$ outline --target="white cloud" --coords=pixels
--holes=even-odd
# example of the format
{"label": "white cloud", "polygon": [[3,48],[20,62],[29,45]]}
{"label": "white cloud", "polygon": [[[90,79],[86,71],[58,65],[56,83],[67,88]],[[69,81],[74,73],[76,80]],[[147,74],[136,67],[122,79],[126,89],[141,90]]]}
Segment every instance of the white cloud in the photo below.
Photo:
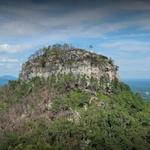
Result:
{"label": "white cloud", "polygon": [[22,44],[18,45],[4,44],[0,44],[0,52],[3,53],[14,53],[21,52],[29,48],[31,48],[31,45],[20,45]]}
{"label": "white cloud", "polygon": [[17,76],[20,69],[20,67],[21,63],[19,59],[13,57],[1,56],[0,57],[0,67],[1,73],[0,71],[1,75],[8,75],[6,74],[10,75],[14,75]]}
{"label": "white cloud", "polygon": [[150,43],[145,41],[128,40],[127,40],[116,40],[118,41],[114,41],[108,42],[107,43],[100,45],[105,49],[111,50],[115,51],[126,52],[139,52],[143,53],[144,52],[150,52]]}
{"label": "white cloud", "polygon": [[[7,57],[0,58],[0,66],[4,65],[0,70],[4,70],[9,67],[11,71],[16,69],[18,64],[18,60],[14,58],[6,58],[9,56],[14,56],[18,54],[18,52],[25,52],[20,55],[22,57],[26,57],[29,52],[24,51],[26,50],[43,45],[46,43],[52,43],[61,41],[64,42],[70,41],[74,42],[72,39],[82,38],[85,43],[87,44],[86,39],[87,37],[93,41],[97,38],[95,43],[102,38],[106,38],[98,43],[102,43],[99,47],[102,49],[105,55],[110,55],[114,59],[120,67],[122,71],[128,71],[128,70],[132,73],[136,72],[136,66],[141,66],[138,69],[144,72],[144,68],[147,71],[149,67],[148,63],[149,59],[142,55],[150,52],[150,43],[141,41],[134,40],[132,39],[143,38],[149,40],[148,37],[144,37],[150,35],[150,3],[147,1],[137,0],[133,1],[125,0],[110,2],[104,4],[101,2],[88,1],[83,4],[79,6],[66,3],[40,3],[42,4],[28,2],[24,1],[21,6],[19,3],[14,4],[12,1],[10,5],[0,5],[0,40],[7,43],[0,43],[0,54]],[[138,60],[135,60],[134,56],[138,56]],[[9,41],[13,42],[18,44],[10,44]],[[33,45],[25,45],[24,43],[29,43]],[[109,39],[117,39],[112,41]],[[101,42],[107,41],[107,43],[103,43]],[[23,41],[23,45],[21,42],[19,41]]]}
{"label": "white cloud", "polygon": [[98,45],[99,48],[103,50],[103,54],[112,57],[115,61],[115,65],[116,63],[119,67],[119,74],[122,76],[120,77],[131,78],[149,78],[150,68],[150,56],[149,58],[150,50],[150,44],[148,41],[130,40],[125,40],[121,39],[120,41],[119,39],[117,40],[107,41],[107,43],[104,43],[100,45]]}
{"label": "white cloud", "polygon": [[1,69],[0,75],[11,75],[18,76],[19,70],[20,72],[19,65],[18,63],[1,63],[0,61],[0,71]]}
{"label": "white cloud", "polygon": [[149,61],[150,63],[150,57],[146,57],[146,56],[142,58],[138,59],[137,60],[135,55],[135,58],[131,59],[122,58],[124,57],[122,55],[121,58],[115,59],[117,64],[119,65],[119,72],[121,76],[121,77],[128,78],[149,78],[150,66]]}
{"label": "white cloud", "polygon": [[[127,27],[134,26],[145,30],[149,30],[149,23],[150,25],[149,18],[149,13],[145,12],[148,14],[145,17],[141,15],[135,13],[134,17],[129,15],[128,11],[146,11],[150,9],[150,4],[144,1],[144,2],[137,0],[136,1],[130,2],[128,1],[110,2],[109,5],[99,5],[102,3],[99,3],[93,7],[92,5],[86,8],[86,4],[79,9],[78,6],[75,10],[75,6],[69,6],[73,9],[68,10],[69,8],[67,4],[62,6],[57,3],[50,5],[44,3],[41,5],[34,3],[30,3],[30,5],[12,6],[0,7],[0,12],[5,18],[0,23],[1,28],[0,29],[0,34],[4,36],[27,37],[32,38],[39,38],[43,36],[47,36],[52,37],[57,35],[63,38],[67,36],[68,38],[73,37],[94,37],[103,36],[108,33],[115,32],[119,30]],[[123,11],[123,14],[128,14],[128,20],[121,21],[121,19],[114,21],[110,21],[113,17],[115,19],[120,11]],[[95,4],[92,1],[91,4]],[[124,17],[124,15],[121,16]]]}
{"label": "white cloud", "polygon": [[7,57],[0,57],[0,61],[1,65],[3,63],[19,63],[19,60],[15,58]]}

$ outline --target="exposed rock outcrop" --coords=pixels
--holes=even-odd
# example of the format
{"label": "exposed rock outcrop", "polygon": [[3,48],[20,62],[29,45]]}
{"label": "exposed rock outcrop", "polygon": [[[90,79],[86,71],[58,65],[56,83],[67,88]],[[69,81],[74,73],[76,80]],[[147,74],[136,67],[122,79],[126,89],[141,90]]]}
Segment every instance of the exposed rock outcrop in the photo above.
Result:
{"label": "exposed rock outcrop", "polygon": [[71,73],[75,75],[82,75],[87,77],[88,78],[92,78],[101,79],[105,78],[107,81],[111,81],[117,78],[116,73],[117,75],[117,66],[114,65],[112,60],[102,55],[100,55],[86,51],[82,49],[75,49],[71,48],[65,49],[61,47],[61,48],[48,47],[43,49],[40,55],[37,55],[31,58],[22,66],[22,70],[20,74],[20,79],[23,80],[28,80],[34,77],[42,77],[46,78],[52,75],[58,76],[56,75],[61,74],[67,74]]}

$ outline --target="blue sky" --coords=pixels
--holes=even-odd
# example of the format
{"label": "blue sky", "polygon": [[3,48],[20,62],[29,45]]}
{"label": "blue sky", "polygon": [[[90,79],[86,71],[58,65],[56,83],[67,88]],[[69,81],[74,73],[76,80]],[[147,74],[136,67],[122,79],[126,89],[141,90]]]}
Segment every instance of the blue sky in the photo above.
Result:
{"label": "blue sky", "polygon": [[18,76],[22,63],[26,61],[28,57],[36,51],[44,46],[57,43],[69,43],[76,47],[79,47],[89,49],[89,45],[93,45],[93,51],[111,57],[119,67],[119,78],[150,78],[150,6],[150,2],[147,0],[115,0],[111,1],[107,0],[94,0],[90,1],[86,0],[54,0],[6,0],[4,1],[0,1],[0,76],[9,75]]}

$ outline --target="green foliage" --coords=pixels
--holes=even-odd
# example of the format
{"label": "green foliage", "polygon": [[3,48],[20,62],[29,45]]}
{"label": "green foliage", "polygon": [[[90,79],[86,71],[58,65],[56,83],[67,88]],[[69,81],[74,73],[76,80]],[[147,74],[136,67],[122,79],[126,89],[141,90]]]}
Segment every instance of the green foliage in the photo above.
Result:
{"label": "green foliage", "polygon": [[66,108],[70,108],[75,109],[79,108],[79,107],[89,103],[90,95],[90,94],[79,91],[72,91],[66,95],[62,97],[59,97],[55,99],[54,100],[52,104],[52,109],[55,111],[62,110],[60,109]]}
{"label": "green foliage", "polygon": [[[8,132],[7,129],[2,137],[0,132],[0,150],[52,150],[108,150],[146,150],[150,149],[150,104],[142,99],[140,95],[133,93],[127,85],[116,80],[111,83],[111,85],[114,89],[113,93],[109,94],[102,92],[100,83],[95,79],[89,79],[91,86],[85,89],[87,78],[83,77],[76,78],[76,77],[70,74],[66,75],[51,76],[46,80],[42,78],[34,78],[26,82],[14,81],[10,81],[8,85],[0,89],[0,112],[2,113],[1,117],[3,117],[5,110],[7,115],[8,110],[19,104],[25,106],[27,103],[29,108],[33,105],[36,108],[33,113],[43,104],[42,97],[47,98],[44,93],[51,93],[54,95],[51,99],[52,104],[51,109],[38,113],[42,116],[30,117],[24,120],[20,120],[19,124],[17,124],[18,128]],[[71,110],[72,114],[70,118],[65,117],[55,118],[52,120],[48,119],[48,114],[51,112],[58,113],[67,110]],[[74,118],[78,112],[78,122]],[[79,81],[81,84],[79,89]],[[84,108],[85,104],[87,108]]]}
{"label": "green foliage", "polygon": [[122,109],[124,109],[130,113],[131,115],[138,112],[143,110],[144,108],[144,100],[143,102],[142,98],[135,94],[129,91],[124,91],[116,95],[114,95],[114,103],[116,103],[120,106],[121,106]]}

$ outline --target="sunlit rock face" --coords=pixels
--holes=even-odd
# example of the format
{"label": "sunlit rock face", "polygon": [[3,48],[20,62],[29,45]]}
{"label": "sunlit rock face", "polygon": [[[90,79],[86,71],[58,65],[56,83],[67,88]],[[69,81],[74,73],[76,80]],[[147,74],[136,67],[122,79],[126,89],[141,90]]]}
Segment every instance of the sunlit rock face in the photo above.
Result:
{"label": "sunlit rock face", "polygon": [[39,53],[33,56],[22,66],[22,70],[20,74],[20,79],[23,80],[28,80],[34,77],[42,77],[47,78],[52,75],[58,76],[56,75],[61,74],[70,74],[70,73],[76,76],[85,76],[90,79],[91,78],[101,79],[104,78],[108,81],[111,81],[117,78],[117,66],[114,65],[111,59],[108,59],[107,57],[93,53],[80,49],[75,49],[51,48],[48,47],[40,51],[40,55]]}

